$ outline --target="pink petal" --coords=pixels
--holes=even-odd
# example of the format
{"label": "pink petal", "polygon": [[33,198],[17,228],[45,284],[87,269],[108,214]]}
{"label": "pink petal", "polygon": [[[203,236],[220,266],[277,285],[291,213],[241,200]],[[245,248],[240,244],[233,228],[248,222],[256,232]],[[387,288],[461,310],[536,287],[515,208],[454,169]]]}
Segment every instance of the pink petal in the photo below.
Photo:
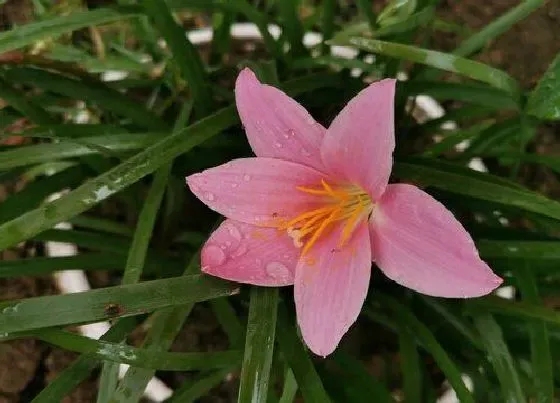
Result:
{"label": "pink petal", "polygon": [[314,120],[304,107],[281,91],[268,85],[261,84],[250,69],[246,68],[239,75],[236,82],[235,93],[237,108],[251,146],[255,154],[260,157],[272,157],[295,162],[321,169],[323,165],[320,156],[320,145],[325,133],[325,128]]}
{"label": "pink petal", "polygon": [[294,284],[294,272],[300,253],[286,233],[269,228],[263,228],[231,220],[226,220],[213,232],[203,248],[201,254],[201,265],[204,272],[214,276],[234,281],[262,286],[282,286]]}
{"label": "pink petal", "polygon": [[379,198],[387,185],[392,166],[392,154],[395,146],[394,133],[394,107],[395,79],[386,79],[372,84],[352,99],[334,120],[328,130],[321,148],[322,159],[329,171],[363,187],[375,201]]}
{"label": "pink petal", "polygon": [[202,201],[212,209],[229,218],[250,224],[270,226],[282,219],[291,218],[318,205],[320,199],[297,189],[296,186],[315,186],[326,176],[314,169],[296,163],[270,158],[245,158],[231,161],[227,163],[187,177],[187,183],[193,193]]}
{"label": "pink petal", "polygon": [[495,275],[485,262],[480,259],[473,241],[470,236],[449,210],[425,192],[412,185],[397,184],[389,185],[378,206],[374,211],[370,226],[373,256],[380,269],[390,278],[400,284],[425,294],[443,297],[475,297],[488,294],[502,283],[502,279]]}
{"label": "pink petal", "polygon": [[[355,231],[348,243],[339,249],[340,230],[334,231],[312,248],[308,255],[301,258],[296,268],[295,291],[295,299],[298,322],[305,342],[314,353],[321,356],[326,356],[334,351],[342,337],[356,320],[359,314],[368,290],[371,268],[371,254],[369,236],[365,221]],[[316,262],[308,261],[315,258]]]}

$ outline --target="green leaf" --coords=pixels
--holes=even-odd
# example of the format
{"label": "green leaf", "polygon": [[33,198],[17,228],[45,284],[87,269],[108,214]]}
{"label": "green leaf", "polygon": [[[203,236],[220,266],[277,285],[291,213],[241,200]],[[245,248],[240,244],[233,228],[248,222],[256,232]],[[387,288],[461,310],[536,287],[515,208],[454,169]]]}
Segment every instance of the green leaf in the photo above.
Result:
{"label": "green leaf", "polygon": [[521,403],[526,401],[513,360],[506,343],[503,338],[502,332],[499,326],[490,314],[477,315],[474,319],[475,325],[478,329],[482,340],[486,348],[486,352],[500,382],[504,401]]}
{"label": "green leaf", "polygon": [[267,398],[270,372],[274,347],[276,327],[278,296],[278,288],[271,288],[252,286],[251,293],[245,347],[238,398],[238,403],[266,402]]}
{"label": "green leaf", "polygon": [[49,113],[38,105],[31,99],[20,91],[14,88],[5,80],[0,77],[0,95],[5,102],[6,102],[29,119],[38,124],[49,124],[57,122]]}
{"label": "green leaf", "polygon": [[517,6],[512,8],[480,29],[473,35],[462,42],[452,53],[462,56],[468,56],[488,45],[491,41],[509,29],[518,22],[524,19],[534,11],[541,7],[545,2],[545,0],[522,0]]}
{"label": "green leaf", "polygon": [[167,403],[175,403],[194,402],[208,394],[210,390],[222,381],[226,379],[229,374],[236,368],[234,366],[223,370],[213,372],[209,374],[205,373],[195,378],[195,380],[185,382],[184,384],[175,391],[172,397],[165,401]]}
{"label": "green leaf", "polygon": [[230,367],[234,364],[241,361],[242,355],[242,350],[235,350],[206,353],[172,353],[132,347],[124,344],[93,340],[87,337],[55,329],[40,329],[42,330],[26,333],[49,343],[74,352],[89,354],[99,359],[128,364],[137,367],[163,370],[168,371],[186,371],[216,369]]}
{"label": "green leaf", "polygon": [[[0,261],[0,278],[16,277],[23,276],[40,276],[63,270],[83,270],[87,271],[96,270],[101,270],[122,271],[126,261],[126,256],[117,254],[110,252],[87,252],[75,256],[55,257],[45,257],[27,258],[15,260],[6,260]],[[161,259],[151,255],[147,259],[145,268],[147,272],[152,274],[156,273],[161,274],[165,269],[165,273],[180,273],[181,262],[167,259]]]}
{"label": "green leaf", "polygon": [[307,53],[305,48],[303,45],[303,28],[301,22],[298,17],[298,12],[299,0],[284,0],[276,3],[279,11],[279,15],[282,19],[284,33],[289,41],[291,53],[296,56]]}
{"label": "green leaf", "polygon": [[527,106],[528,113],[542,119],[556,120],[560,119],[560,52],[553,61],[530,95]]}
{"label": "green leaf", "polygon": [[436,339],[428,327],[418,320],[414,314],[406,307],[393,298],[377,293],[376,296],[380,300],[382,305],[391,311],[395,320],[401,326],[406,327],[432,356],[434,360],[438,365],[455,391],[460,402],[474,403],[474,398],[463,382],[460,369],[456,365],[450,358],[448,354]]}
{"label": "green leaf", "polygon": [[[193,302],[185,305],[163,309],[154,313],[151,318],[151,326],[148,330],[142,347],[156,351],[164,351],[168,350],[179,332],[182,328],[194,305]],[[138,401],[150,380],[155,375],[155,370],[131,367],[127,372],[111,398],[110,402],[130,403]],[[198,271],[198,266],[200,259],[198,252],[191,259],[184,272],[183,276],[188,276]]]}
{"label": "green leaf", "polygon": [[286,371],[285,371],[283,388],[281,397],[278,403],[293,403],[293,401],[297,392],[298,387],[297,382],[294,375],[292,370],[288,367]]}
{"label": "green leaf", "polygon": [[465,305],[465,309],[467,313],[474,314],[489,312],[504,315],[513,316],[517,318],[534,319],[541,320],[554,325],[560,325],[560,314],[551,309],[533,304],[525,302],[507,300],[502,298],[494,297],[487,297],[469,300]]}
{"label": "green leaf", "polygon": [[303,397],[306,402],[316,402],[327,403],[331,401],[327,393],[324,388],[320,378],[316,371],[304,345],[302,343],[297,334],[295,326],[288,318],[287,308],[280,302],[278,316],[278,328],[281,329],[276,336],[278,340],[280,351],[295,375],[296,380]]}
{"label": "green leaf", "polygon": [[355,36],[349,37],[336,37],[331,41],[333,45],[352,46],[362,50],[423,64],[447,71],[453,72],[473,79],[488,83],[492,86],[505,91],[517,98],[519,94],[519,89],[514,79],[504,72],[481,63],[441,52],[429,50],[407,45],[397,43],[387,42]]}
{"label": "green leaf", "polygon": [[139,126],[152,130],[163,131],[168,129],[168,125],[155,114],[147,109],[142,105],[116,90],[112,89],[102,82],[94,82],[72,78],[56,73],[34,68],[19,67],[14,69],[14,67],[5,72],[6,78],[11,81],[33,85],[44,90],[67,96],[71,98],[93,103],[107,111],[130,119]]}
{"label": "green leaf", "polygon": [[107,402],[109,398],[112,394],[116,388],[117,384],[120,363],[116,362],[104,362],[99,380],[99,384],[97,398],[97,403],[103,403]]}
{"label": "green leaf", "polygon": [[403,375],[403,380],[404,386],[403,388],[406,401],[412,403],[416,402],[420,403],[422,395],[422,373],[420,365],[420,357],[416,345],[414,335],[405,327],[401,326],[399,330],[399,350],[401,366],[401,371]]}
{"label": "green leaf", "polygon": [[560,203],[533,192],[508,185],[505,181],[487,174],[475,173],[462,174],[439,169],[417,159],[415,163],[397,163],[393,171],[396,176],[402,179],[426,186],[430,186],[450,192],[517,208],[560,220]]}
{"label": "green leaf", "polygon": [[[44,389],[33,399],[32,403],[43,403],[62,402],[67,395],[85,379],[87,378],[93,369],[99,365],[99,361],[91,355],[86,354],[81,356],[68,367],[58,374],[56,378],[46,385]],[[135,327],[136,323],[135,318],[127,318],[111,328],[100,338],[101,341],[116,342],[120,341],[127,333]]]}
{"label": "green leaf", "polygon": [[132,17],[139,14],[132,9],[105,9],[101,8],[90,11],[76,11],[64,16],[58,16],[31,23],[0,33],[0,53],[4,53],[43,40],[47,37],[54,37],[86,27],[91,26],[109,23]]}
{"label": "green leaf", "polygon": [[213,103],[210,91],[208,85],[208,78],[197,50],[189,40],[185,34],[184,28],[176,23],[166,2],[159,0],[144,0],[141,2],[144,7],[146,12],[153,20],[157,29],[159,30],[164,38],[183,77],[187,81],[189,88],[192,92],[192,97],[195,102],[195,108],[200,111],[202,116],[209,114]]}
{"label": "green leaf", "polygon": [[152,145],[163,137],[155,133],[138,133],[136,134],[122,134],[106,136],[100,136],[81,138],[79,139],[88,143],[88,145],[77,144],[67,141],[56,143],[47,143],[25,146],[10,150],[0,153],[0,170],[6,170],[28,165],[54,161],[61,159],[80,157],[100,153],[94,146],[100,146],[112,152],[119,153],[138,150]]}
{"label": "green leaf", "polygon": [[0,303],[0,328],[7,333],[39,328],[104,320],[117,316],[126,316],[142,314],[160,308],[206,300],[223,296],[235,294],[238,290],[238,285],[199,275],[194,275],[150,281],[137,284],[103,288],[85,292],[55,296],[38,297]]}
{"label": "green leaf", "polygon": [[[545,322],[539,321],[529,321],[525,324],[529,329],[531,349],[532,375],[534,386],[536,402],[539,403],[552,402],[554,399],[554,387],[552,354],[550,348],[549,333]],[[539,294],[535,278],[530,268],[528,263],[522,263],[522,270],[516,270],[517,283],[523,297],[523,300],[531,304],[541,305],[542,301]]]}
{"label": "green leaf", "polygon": [[480,255],[487,259],[500,258],[525,259],[531,259],[554,260],[560,259],[560,241],[528,241],[506,240],[486,240],[482,239],[477,241],[477,245]]}
{"label": "green leaf", "polygon": [[403,82],[398,84],[398,92],[406,94],[406,96],[420,95],[421,94],[430,96],[440,101],[454,100],[471,104],[486,106],[495,109],[519,109],[520,107],[516,99],[500,89],[494,88],[487,85],[468,83],[457,83],[438,81],[427,81],[413,80]]}

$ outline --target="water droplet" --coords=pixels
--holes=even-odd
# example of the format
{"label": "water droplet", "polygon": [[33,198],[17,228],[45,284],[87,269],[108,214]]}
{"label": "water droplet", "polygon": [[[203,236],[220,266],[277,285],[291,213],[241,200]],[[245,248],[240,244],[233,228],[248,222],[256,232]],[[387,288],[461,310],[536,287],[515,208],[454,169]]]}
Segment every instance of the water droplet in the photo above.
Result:
{"label": "water droplet", "polygon": [[237,258],[242,256],[246,254],[248,250],[246,245],[245,244],[241,244],[231,255],[232,258]]}
{"label": "water droplet", "polygon": [[296,130],[290,129],[284,133],[284,137],[287,139],[295,137],[296,134],[295,131]]}
{"label": "water droplet", "polygon": [[223,250],[224,250],[228,247],[224,244],[222,244],[221,246],[220,244],[220,248]]}
{"label": "water droplet", "polygon": [[245,174],[244,176],[243,174],[243,180],[247,182],[250,181],[251,177],[249,174]]}
{"label": "water droplet", "polygon": [[234,224],[230,223],[228,223],[226,228],[227,228],[229,235],[234,239],[238,241],[242,239],[242,235],[240,231]]}
{"label": "water droplet", "polygon": [[281,143],[279,142],[277,142],[274,144],[276,148],[281,148],[283,147]]}
{"label": "water droplet", "polygon": [[215,195],[213,193],[207,192],[204,196],[207,201],[214,201],[215,199]]}
{"label": "water droplet", "polygon": [[238,187],[238,184],[237,183],[233,183],[232,182],[231,187],[234,188]]}
{"label": "water droplet", "polygon": [[265,268],[267,275],[275,279],[282,281],[288,281],[290,277],[290,272],[288,268],[283,264],[279,262],[268,262]]}
{"label": "water droplet", "polygon": [[303,148],[301,150],[301,154],[306,157],[312,156],[311,155],[311,154],[307,149]]}
{"label": "water droplet", "polygon": [[226,256],[224,252],[218,246],[214,245],[209,245],[204,248],[204,259],[206,264],[210,266],[218,266],[222,264],[226,261]]}

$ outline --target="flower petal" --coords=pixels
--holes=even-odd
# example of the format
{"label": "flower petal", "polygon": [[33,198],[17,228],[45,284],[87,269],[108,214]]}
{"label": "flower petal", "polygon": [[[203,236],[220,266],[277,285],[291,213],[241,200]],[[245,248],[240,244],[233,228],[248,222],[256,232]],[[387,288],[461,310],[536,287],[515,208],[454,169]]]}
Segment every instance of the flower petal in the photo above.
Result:
{"label": "flower petal", "polygon": [[339,175],[361,186],[376,200],[381,196],[388,182],[392,166],[392,154],[395,146],[394,131],[394,107],[395,79],[386,79],[372,84],[352,99],[334,120],[329,128],[322,144],[321,153],[323,161],[329,172]]}
{"label": "flower petal", "polygon": [[326,129],[314,120],[304,107],[281,91],[271,86],[260,83],[253,72],[246,67],[239,75],[236,82],[235,95],[238,112],[245,129],[248,140],[255,154],[260,157],[272,157],[295,162],[321,169],[320,145]]}
{"label": "flower petal", "polygon": [[301,258],[296,269],[295,287],[294,291],[298,322],[305,342],[314,353],[325,357],[334,351],[342,337],[356,320],[359,314],[368,290],[371,268],[371,254],[369,236],[365,221],[355,231],[348,243],[339,250],[340,230],[331,232],[327,237],[323,239],[305,256]]}
{"label": "flower petal", "polygon": [[269,228],[263,228],[231,220],[225,220],[211,235],[201,251],[201,265],[203,272],[218,277],[239,282],[262,286],[283,286],[293,284],[295,269],[300,253],[286,233]]}
{"label": "flower petal", "polygon": [[487,264],[480,259],[474,243],[470,236],[449,210],[425,192],[412,185],[396,184],[389,185],[374,213],[371,224],[372,253],[379,268],[390,278],[400,284],[425,294],[443,297],[475,297],[488,294],[502,283],[502,279],[494,274]]}
{"label": "flower petal", "polygon": [[326,176],[312,168],[295,163],[271,158],[245,158],[231,161],[227,163],[190,176],[186,178],[188,185],[193,193],[202,201],[212,209],[229,218],[251,224],[268,226],[281,220],[291,218],[318,205],[321,199],[298,190],[296,186],[309,186],[318,184]]}

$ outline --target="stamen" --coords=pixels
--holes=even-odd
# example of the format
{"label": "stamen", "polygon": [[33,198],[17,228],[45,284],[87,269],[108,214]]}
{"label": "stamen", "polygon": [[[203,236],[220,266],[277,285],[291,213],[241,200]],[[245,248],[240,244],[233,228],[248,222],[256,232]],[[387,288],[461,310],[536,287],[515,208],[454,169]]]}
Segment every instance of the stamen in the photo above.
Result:
{"label": "stamen", "polygon": [[325,205],[303,213],[289,220],[283,220],[276,225],[279,230],[286,230],[288,234],[293,240],[296,247],[303,248],[301,256],[305,256],[309,251],[328,230],[332,223],[345,221],[340,236],[339,248],[343,246],[350,238],[360,220],[365,219],[373,209],[373,205],[369,196],[358,186],[345,184],[341,186],[332,185],[323,179],[318,187],[297,186],[298,190],[318,197],[318,200]]}

